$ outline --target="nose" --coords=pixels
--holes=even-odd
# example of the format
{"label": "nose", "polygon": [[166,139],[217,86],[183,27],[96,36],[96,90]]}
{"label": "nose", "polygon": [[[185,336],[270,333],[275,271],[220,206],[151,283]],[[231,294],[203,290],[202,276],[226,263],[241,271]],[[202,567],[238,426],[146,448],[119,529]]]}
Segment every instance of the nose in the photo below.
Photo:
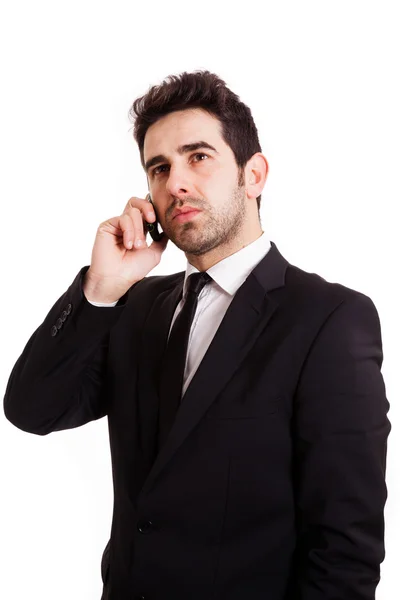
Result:
{"label": "nose", "polygon": [[169,194],[176,197],[185,197],[188,193],[190,189],[190,185],[188,180],[185,175],[184,170],[175,167],[171,167],[170,169],[168,178],[166,184],[166,189]]}

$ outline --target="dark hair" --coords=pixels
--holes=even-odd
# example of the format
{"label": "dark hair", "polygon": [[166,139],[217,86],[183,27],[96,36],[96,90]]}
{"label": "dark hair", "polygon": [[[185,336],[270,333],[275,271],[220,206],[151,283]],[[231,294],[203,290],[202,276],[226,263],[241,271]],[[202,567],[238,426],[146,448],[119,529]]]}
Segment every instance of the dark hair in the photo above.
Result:
{"label": "dark hair", "polygon": [[[232,150],[239,169],[239,185],[243,185],[243,178],[244,168],[249,159],[257,152],[261,152],[257,129],[249,108],[226,86],[225,82],[216,75],[206,71],[184,72],[179,75],[170,75],[159,85],[152,86],[145,95],[136,99],[129,111],[129,118],[134,124],[134,137],[139,147],[141,162],[144,169],[144,159],[143,152],[145,135],[149,127],[162,117],[172,112],[192,108],[200,108],[217,117],[221,125],[221,134],[224,140]],[[258,212],[260,209],[261,194],[257,198]]]}

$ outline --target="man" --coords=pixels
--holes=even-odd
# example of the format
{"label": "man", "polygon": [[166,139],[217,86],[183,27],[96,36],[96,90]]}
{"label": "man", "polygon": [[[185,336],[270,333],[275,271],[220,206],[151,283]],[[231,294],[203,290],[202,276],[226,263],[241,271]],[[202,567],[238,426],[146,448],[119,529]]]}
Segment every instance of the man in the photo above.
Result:
{"label": "man", "polygon": [[[205,71],[172,76],[133,103],[134,130],[154,207],[146,199],[131,197],[123,213],[99,225],[89,266],[83,267],[30,339],[11,373],[4,401],[5,414],[18,428],[41,435],[78,426],[108,415],[114,489],[114,506],[111,535],[102,557],[103,599],[248,600],[373,600],[384,554],[385,457],[390,424],[381,367],[383,358],[379,317],[370,297],[292,266],[266,237],[259,222],[259,205],[268,170],[251,113],[217,76]],[[147,276],[160,261],[169,239],[187,255],[187,271],[165,276]],[[157,215],[165,236],[147,245],[145,222],[154,224]]]}

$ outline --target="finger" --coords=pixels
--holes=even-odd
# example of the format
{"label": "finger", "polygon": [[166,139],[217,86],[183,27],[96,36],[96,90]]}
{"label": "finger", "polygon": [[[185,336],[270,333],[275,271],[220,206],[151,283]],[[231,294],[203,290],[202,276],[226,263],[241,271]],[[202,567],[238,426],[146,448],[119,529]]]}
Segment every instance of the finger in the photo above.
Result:
{"label": "finger", "polygon": [[132,249],[134,243],[135,237],[135,224],[130,214],[124,214],[119,217],[118,225],[122,233],[124,246],[128,249]]}
{"label": "finger", "polygon": [[148,222],[153,222],[155,219],[155,214],[152,206],[150,202],[146,199],[135,197],[129,198],[129,200],[124,209],[123,214],[131,214],[132,210],[139,209],[142,213],[144,220]]}
{"label": "finger", "polygon": [[145,240],[144,222],[142,212],[138,209],[132,209],[130,216],[131,216],[134,226],[135,233],[134,244],[134,248],[142,248],[147,247],[146,238]]}

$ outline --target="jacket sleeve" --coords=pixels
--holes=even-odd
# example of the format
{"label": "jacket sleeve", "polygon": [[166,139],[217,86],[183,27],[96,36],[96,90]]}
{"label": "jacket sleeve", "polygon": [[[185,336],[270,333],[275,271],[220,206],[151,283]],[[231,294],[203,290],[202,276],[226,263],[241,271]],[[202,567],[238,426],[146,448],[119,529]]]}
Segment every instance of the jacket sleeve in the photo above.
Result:
{"label": "jacket sleeve", "polygon": [[304,364],[295,397],[294,433],[295,447],[295,484],[298,521],[298,542],[296,567],[296,600],[373,600],[380,577],[380,564],[384,558],[384,509],[387,493],[385,481],[387,438],[391,428],[387,415],[389,406],[381,373],[383,357],[380,324],[378,313],[371,299],[359,292],[345,300],[331,313],[316,337]]}
{"label": "jacket sleeve", "polygon": [[90,421],[101,418],[107,414],[107,390],[106,371],[110,329],[115,325],[124,309],[129,291],[119,300],[116,306],[103,308],[94,306],[87,301],[82,290],[82,280],[89,266],[82,268],[68,289],[55,303],[41,325],[33,333],[13,368],[7,384],[4,400],[4,412],[8,420],[21,430],[40,435],[45,435],[51,432],[80,426]]}

